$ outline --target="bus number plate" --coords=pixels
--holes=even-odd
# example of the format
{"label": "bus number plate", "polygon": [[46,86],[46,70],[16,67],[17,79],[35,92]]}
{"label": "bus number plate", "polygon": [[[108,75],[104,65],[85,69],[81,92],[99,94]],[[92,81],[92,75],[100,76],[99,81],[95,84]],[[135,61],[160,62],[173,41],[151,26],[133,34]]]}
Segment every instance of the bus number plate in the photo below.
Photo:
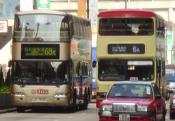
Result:
{"label": "bus number plate", "polygon": [[47,102],[46,98],[40,97],[36,97],[32,99],[32,102],[36,103],[41,102]]}

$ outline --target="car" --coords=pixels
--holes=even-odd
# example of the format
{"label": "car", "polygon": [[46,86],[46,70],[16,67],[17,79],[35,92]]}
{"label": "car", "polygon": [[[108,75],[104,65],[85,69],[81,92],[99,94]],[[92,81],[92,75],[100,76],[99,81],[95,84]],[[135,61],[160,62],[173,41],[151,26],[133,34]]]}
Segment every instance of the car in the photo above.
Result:
{"label": "car", "polygon": [[175,74],[171,72],[174,72],[175,71],[170,71],[169,69],[170,72],[166,72],[166,77],[165,75],[166,81],[166,87],[167,99],[169,99],[172,93],[175,92]]}
{"label": "car", "polygon": [[99,121],[165,121],[166,112],[167,112],[165,100],[162,95],[161,95],[158,87],[150,82],[142,81],[118,81],[112,85],[110,89],[106,95],[106,99],[103,100],[100,105],[98,111]]}
{"label": "car", "polygon": [[169,111],[169,115],[170,119],[175,119],[175,92],[171,94],[173,95],[170,96],[170,106],[169,109],[170,107]]}

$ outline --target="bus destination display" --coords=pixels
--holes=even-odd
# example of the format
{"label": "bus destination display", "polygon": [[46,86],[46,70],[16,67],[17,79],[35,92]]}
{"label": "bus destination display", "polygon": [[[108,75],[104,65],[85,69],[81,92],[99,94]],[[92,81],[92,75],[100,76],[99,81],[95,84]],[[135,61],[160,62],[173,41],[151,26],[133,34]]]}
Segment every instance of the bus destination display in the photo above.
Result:
{"label": "bus destination display", "polygon": [[59,45],[57,44],[23,44],[21,48],[21,58],[24,59],[58,59],[59,57]]}
{"label": "bus destination display", "polygon": [[145,52],[145,45],[143,44],[109,44],[108,47],[108,53],[111,54],[144,54]]}

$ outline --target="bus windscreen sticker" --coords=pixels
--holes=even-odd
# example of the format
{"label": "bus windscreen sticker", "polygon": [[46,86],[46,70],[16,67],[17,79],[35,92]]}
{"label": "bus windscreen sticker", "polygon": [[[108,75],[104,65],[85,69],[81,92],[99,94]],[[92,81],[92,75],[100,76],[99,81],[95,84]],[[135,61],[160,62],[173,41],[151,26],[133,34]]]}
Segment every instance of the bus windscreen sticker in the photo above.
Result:
{"label": "bus windscreen sticker", "polygon": [[24,59],[59,59],[59,45],[57,44],[23,44],[21,48],[21,58]]}
{"label": "bus windscreen sticker", "polygon": [[108,53],[111,54],[144,54],[145,52],[145,45],[143,44],[109,44],[108,47]]}

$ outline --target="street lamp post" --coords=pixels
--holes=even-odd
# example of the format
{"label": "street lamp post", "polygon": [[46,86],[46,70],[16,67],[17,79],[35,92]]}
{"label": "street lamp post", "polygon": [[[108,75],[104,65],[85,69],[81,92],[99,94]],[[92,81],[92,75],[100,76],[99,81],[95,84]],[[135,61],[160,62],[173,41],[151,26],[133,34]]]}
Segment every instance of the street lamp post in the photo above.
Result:
{"label": "street lamp post", "polygon": [[87,18],[89,18],[89,0],[87,0]]}
{"label": "street lamp post", "polygon": [[174,55],[175,49],[173,48],[172,47],[171,54],[171,64],[174,64]]}

